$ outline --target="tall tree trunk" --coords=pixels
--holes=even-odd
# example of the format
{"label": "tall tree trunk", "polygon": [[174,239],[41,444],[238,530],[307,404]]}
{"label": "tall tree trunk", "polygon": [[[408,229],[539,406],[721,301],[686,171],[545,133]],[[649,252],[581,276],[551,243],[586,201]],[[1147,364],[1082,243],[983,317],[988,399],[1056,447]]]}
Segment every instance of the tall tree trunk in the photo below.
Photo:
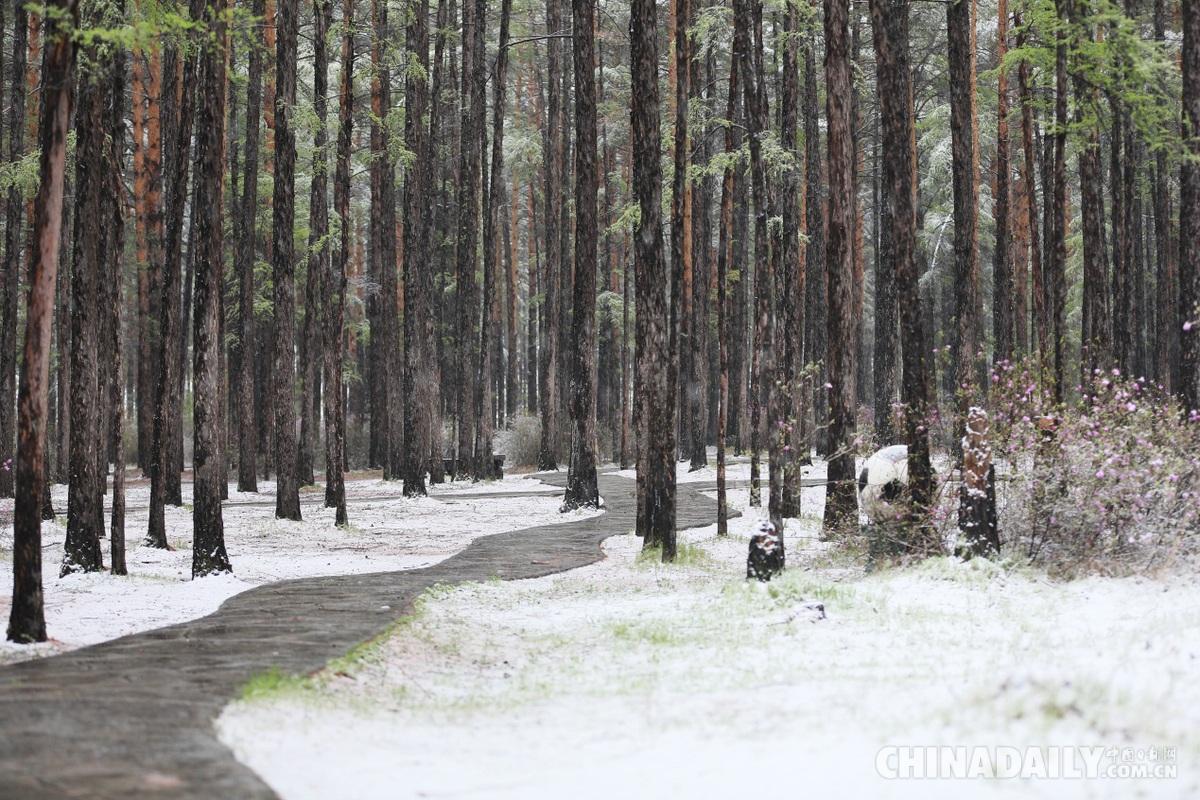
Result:
{"label": "tall tree trunk", "polygon": [[276,517],[285,519],[301,520],[296,465],[296,439],[294,318],[295,314],[293,241],[294,201],[295,134],[291,124],[296,95],[296,53],[298,0],[279,0],[277,15],[277,45],[275,115],[275,177],[274,181],[272,262],[275,340],[274,344],[273,389],[275,432],[275,462],[277,478]]}
{"label": "tall tree trunk", "polygon": [[[507,85],[508,32],[511,0],[503,0],[501,7],[498,53],[493,74],[493,129],[489,185],[484,213],[483,268],[483,323],[480,328],[475,391],[475,412],[476,422],[474,475],[481,479],[497,478],[493,454],[493,422],[491,388],[493,381],[499,374],[499,338],[493,336],[489,320],[498,315],[499,299],[497,276],[499,270],[498,235],[502,222],[504,185],[503,168],[504,119]],[[482,87],[478,101],[483,102]],[[480,10],[479,19],[486,18]]]}
{"label": "tall tree trunk", "polygon": [[352,138],[353,72],[354,50],[353,14],[354,0],[343,0],[339,103],[339,118],[334,186],[334,203],[339,225],[336,251],[331,261],[330,273],[326,282],[329,300],[325,305],[324,364],[325,465],[326,481],[325,505],[336,509],[336,525],[345,527],[348,523],[343,475],[345,464],[344,392],[342,378],[345,295],[349,262],[352,225],[350,214],[350,162]]}
{"label": "tall tree trunk", "polygon": [[328,217],[328,138],[327,121],[328,61],[326,41],[333,11],[328,2],[313,2],[314,22],[313,47],[313,93],[316,122],[310,192],[308,258],[306,285],[304,327],[300,348],[303,386],[301,394],[301,429],[298,456],[299,482],[305,486],[315,483],[314,467],[315,453],[319,440],[320,399],[322,362],[315,355],[323,352],[324,303],[325,295],[324,279],[329,270]]}
{"label": "tall tree trunk", "polygon": [[[0,470],[0,497],[13,497],[15,488],[13,464],[15,437],[16,408],[13,401],[17,368],[16,347],[21,261],[23,209],[20,187],[12,186],[8,192],[5,213],[3,276],[0,286],[0,463],[10,464],[10,468]],[[17,162],[24,155],[25,99],[25,82],[28,14],[23,4],[16,4],[13,28],[13,48],[11,89],[8,121],[9,141],[8,157],[11,162]]]}
{"label": "tall tree trunk", "polygon": [[[1174,379],[1177,372],[1180,340],[1178,334],[1183,321],[1179,319],[1178,275],[1171,245],[1171,191],[1166,149],[1160,148],[1156,152],[1153,190],[1155,257],[1157,263],[1156,284],[1156,302],[1158,313],[1156,336],[1156,378],[1170,392],[1174,392]],[[1161,44],[1166,40],[1167,11],[1166,0],[1154,0],[1153,28],[1155,40]]]}
{"label": "tall tree trunk", "polygon": [[[104,297],[103,276],[105,262],[104,237],[107,226],[102,224],[106,210],[117,203],[113,182],[106,180],[102,166],[109,160],[104,146],[107,136],[106,115],[111,85],[112,51],[93,45],[84,48],[85,67],[79,70],[78,106],[75,113],[76,141],[76,204],[73,264],[71,274],[72,311],[71,318],[70,474],[67,528],[61,574],[98,571],[104,567],[99,540],[104,536],[103,498],[106,481],[102,465],[107,437],[103,436],[99,394],[103,386],[98,365],[102,306],[96,299]],[[84,25],[94,26],[110,25],[116,21],[96,3],[87,3],[82,12]]]}
{"label": "tall tree trunk", "polygon": [[[1018,68],[1019,89],[1022,119],[1022,147],[1023,153],[1022,182],[1026,197],[1025,205],[1029,235],[1031,291],[1035,322],[1034,329],[1040,331],[1039,326],[1044,317],[1044,307],[1042,302],[1043,256],[1038,221],[1038,207],[1036,190],[1037,178],[1034,126],[1034,111],[1030,85],[1029,65],[1023,59]],[[1023,334],[1029,322],[1024,312],[1029,309],[1018,303],[1018,337],[1019,342],[1023,340]],[[1018,30],[1018,48],[1025,47],[1026,33],[1019,10],[1013,19]]]}
{"label": "tall tree trunk", "polygon": [[225,0],[207,0],[204,20],[211,35],[203,48],[199,73],[200,94],[198,114],[195,225],[196,240],[195,309],[193,338],[194,416],[193,448],[194,489],[192,578],[232,571],[225,547],[221,497],[222,478],[219,432],[222,399],[219,383],[220,340],[219,335],[220,299],[224,272],[222,216],[226,83],[226,59]]}
{"label": "tall tree trunk", "polygon": [[471,474],[475,423],[473,418],[476,377],[475,358],[479,333],[479,300],[475,279],[479,231],[481,163],[480,138],[484,113],[483,58],[483,27],[486,23],[475,0],[465,0],[463,10],[462,112],[461,116],[458,191],[457,201],[456,262],[457,343],[456,366],[457,377],[456,420],[457,427],[456,476]]}
{"label": "tall tree trunk", "polygon": [[770,317],[772,286],[768,224],[771,215],[762,154],[762,139],[766,135],[768,115],[762,69],[761,38],[757,33],[761,10],[750,5],[758,0],[738,0],[743,4],[735,7],[735,36],[734,47],[743,79],[743,96],[747,114],[751,169],[751,189],[754,207],[754,316],[748,404],[750,416],[750,505],[761,505],[760,453],[764,444],[766,405],[770,381]]}
{"label": "tall tree trunk", "polygon": [[[728,291],[728,274],[733,255],[734,201],[740,171],[728,161],[723,173],[718,250],[716,264],[719,365],[718,419],[717,424],[717,515],[718,535],[728,535],[728,504],[726,474],[726,454],[730,404],[730,340],[731,336]],[[730,62],[726,112],[726,118],[732,122],[737,118],[741,98],[740,71],[737,57],[732,57]],[[724,144],[726,157],[730,158],[740,146],[740,136],[734,124],[725,127]]]}
{"label": "tall tree trunk", "polygon": [[[805,78],[803,105],[806,177],[806,226],[809,241],[806,250],[807,283],[805,348],[804,363],[818,363],[817,373],[804,383],[805,406],[812,411],[817,450],[822,455],[828,455],[828,396],[825,390],[814,391],[814,386],[823,386],[828,372],[827,357],[827,315],[828,281],[826,266],[826,195],[822,181],[822,156],[817,81],[818,73],[815,57],[815,31],[804,40]],[[808,443],[804,443],[804,455],[808,455]],[[812,0],[815,14],[817,0]]]}
{"label": "tall tree trunk", "polygon": [[1014,317],[1012,255],[1010,239],[1010,180],[1007,71],[1004,62],[1007,51],[1008,0],[998,0],[997,53],[998,74],[997,79],[997,136],[995,169],[996,173],[993,216],[995,220],[995,242],[993,250],[993,331],[994,341],[993,362],[1010,361],[1014,353]]}
{"label": "tall tree trunk", "polygon": [[405,183],[405,205],[406,235],[403,269],[406,390],[404,394],[405,429],[404,433],[403,488],[405,496],[422,496],[426,494],[425,476],[435,414],[433,388],[437,353],[433,347],[435,332],[429,306],[432,301],[432,280],[433,262],[429,244],[430,215],[427,211],[432,155],[424,117],[428,99],[429,49],[427,0],[417,0],[409,15],[406,33],[407,48],[415,57],[419,70],[406,71],[405,136],[407,146],[416,156]]}
{"label": "tall tree trunk", "polygon": [[47,31],[45,54],[42,65],[42,98],[39,126],[39,188],[35,199],[32,238],[36,248],[30,268],[24,351],[18,393],[18,438],[13,553],[13,596],[6,638],[17,643],[46,641],[41,575],[41,529],[40,506],[45,486],[44,460],[48,412],[49,362],[55,281],[59,254],[62,205],[74,57],[72,36],[68,33],[77,24],[77,4],[72,0],[49,3],[58,14],[47,19],[61,21],[64,31]]}
{"label": "tall tree trunk", "polygon": [[[193,116],[192,112],[195,87],[195,56],[174,45],[168,51],[164,63],[164,74],[168,79],[164,88],[162,127],[170,145],[164,158],[170,180],[166,182],[166,214],[160,304],[161,326],[151,468],[151,497],[147,542],[151,547],[168,548],[165,529],[165,504],[177,499],[180,476],[174,473],[171,458],[173,437],[178,431],[174,424],[180,413],[179,383],[176,374],[179,365],[181,256],[183,218],[190,161],[189,156]],[[192,17],[198,17],[200,6],[196,0],[192,0]]]}
{"label": "tall tree trunk", "polygon": [[[1067,42],[1061,35],[1056,46],[1055,91],[1055,128],[1053,138],[1053,257],[1045,288],[1047,293],[1051,343],[1053,350],[1053,394],[1055,402],[1063,402],[1065,386],[1065,277],[1067,253],[1066,240],[1068,218],[1065,149],[1067,130]],[[1056,0],[1056,12],[1062,22],[1066,21],[1068,0]]]}
{"label": "tall tree trunk", "polygon": [[930,464],[927,403],[928,350],[925,343],[919,291],[919,271],[916,259],[916,211],[915,207],[917,166],[912,81],[909,57],[909,0],[871,0],[884,151],[890,155],[883,163],[883,201],[886,206],[891,243],[889,254],[893,261],[900,316],[901,355],[903,362],[901,397],[906,442],[912,528],[908,546],[914,550],[932,550],[936,545],[928,535],[927,518],[933,496],[933,473]]}
{"label": "tall tree trunk", "polygon": [[[238,492],[257,492],[257,435],[259,427],[255,411],[255,358],[256,354],[255,293],[254,273],[257,249],[256,219],[258,199],[260,108],[262,101],[262,48],[249,47],[249,55],[243,187],[239,217],[239,244],[235,257],[235,268],[238,278],[239,331],[240,345],[239,372]],[[257,17],[263,13],[264,0],[253,0],[252,14]]]}
{"label": "tall tree trunk", "polygon": [[639,356],[637,365],[644,454],[637,467],[646,474],[639,479],[641,531],[646,548],[661,546],[663,561],[674,561],[676,550],[675,525],[675,395],[668,378],[668,364],[671,359],[670,306],[670,270],[663,254],[661,235],[661,150],[657,69],[658,61],[656,6],[653,0],[633,0],[631,11],[631,78],[638,89],[631,98],[631,130],[634,150],[633,187],[640,213],[635,232],[635,260],[636,290],[639,307],[636,321]]}
{"label": "tall tree trunk", "polygon": [[854,155],[852,138],[850,101],[852,80],[848,44],[849,0],[825,0],[825,29],[829,190],[828,234],[826,244],[826,264],[828,287],[827,360],[830,406],[829,434],[830,446],[824,526],[827,536],[852,524],[857,514],[854,441],[855,433],[855,343],[853,337],[852,237],[854,221],[852,172]]}
{"label": "tall tree trunk", "polygon": [[1184,161],[1181,170],[1179,277],[1180,281],[1180,317],[1185,321],[1180,326],[1180,377],[1178,392],[1185,409],[1189,411],[1200,409],[1200,167],[1196,159],[1200,154],[1200,4],[1195,0],[1183,0],[1183,34],[1182,81],[1183,125],[1186,149],[1193,159]]}
{"label": "tall tree trunk", "polygon": [[595,317],[598,233],[597,216],[599,181],[597,161],[597,123],[595,75],[595,0],[576,0],[573,4],[575,107],[575,208],[576,220],[572,346],[572,395],[570,407],[573,430],[568,477],[563,506],[564,510],[582,507],[598,507],[600,502],[596,471]]}
{"label": "tall tree trunk", "polygon": [[[560,38],[550,38],[547,43],[547,119],[548,145],[545,160],[545,252],[542,291],[543,300],[539,311],[542,321],[540,380],[539,394],[541,425],[538,465],[539,470],[557,470],[558,391],[559,331],[562,280],[561,251],[557,244],[561,237],[563,165],[564,156],[560,138],[554,135],[564,124],[560,89],[562,78],[562,47]],[[562,27],[560,0],[546,0],[546,27],[548,35],[555,36]]]}
{"label": "tall tree trunk", "polygon": [[953,163],[954,267],[955,324],[953,334],[956,395],[955,432],[963,429],[968,408],[974,403],[979,387],[975,376],[981,343],[977,336],[978,330],[979,274],[977,233],[978,215],[977,156],[975,135],[975,105],[974,0],[952,0],[947,5],[948,50]]}
{"label": "tall tree trunk", "polygon": [[[124,401],[125,375],[122,286],[123,280],[125,223],[124,216],[123,180],[124,168],[125,53],[118,49],[114,54],[108,95],[106,173],[111,208],[104,209],[110,216],[106,228],[104,278],[111,286],[108,293],[110,325],[107,338],[109,369],[107,391],[112,412],[106,443],[113,456],[112,505],[110,520],[110,570],[115,575],[127,575],[125,536],[125,458],[124,445],[125,405]],[[125,0],[119,0],[116,12],[124,19]]]}

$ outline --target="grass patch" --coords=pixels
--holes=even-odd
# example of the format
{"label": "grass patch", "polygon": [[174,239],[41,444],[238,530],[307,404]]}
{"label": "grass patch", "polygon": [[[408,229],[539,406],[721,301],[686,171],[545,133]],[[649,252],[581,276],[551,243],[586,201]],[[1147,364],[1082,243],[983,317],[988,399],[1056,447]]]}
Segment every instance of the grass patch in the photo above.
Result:
{"label": "grass patch", "polygon": [[643,643],[655,646],[674,646],[683,644],[686,639],[675,631],[671,625],[664,621],[654,622],[621,622],[613,623],[610,627],[611,634],[617,639],[633,643]]}
{"label": "grass patch", "polygon": [[311,678],[285,673],[276,667],[272,668],[251,678],[242,688],[239,695],[241,700],[248,701],[275,699],[283,695],[307,692],[312,688]]}
{"label": "grass patch", "polygon": [[[680,541],[677,545],[676,557],[674,561],[667,563],[679,566],[694,566],[698,567],[713,566],[713,561],[707,551],[697,545]],[[663,564],[661,545],[648,548],[644,548],[637,554],[636,563],[641,566]]]}

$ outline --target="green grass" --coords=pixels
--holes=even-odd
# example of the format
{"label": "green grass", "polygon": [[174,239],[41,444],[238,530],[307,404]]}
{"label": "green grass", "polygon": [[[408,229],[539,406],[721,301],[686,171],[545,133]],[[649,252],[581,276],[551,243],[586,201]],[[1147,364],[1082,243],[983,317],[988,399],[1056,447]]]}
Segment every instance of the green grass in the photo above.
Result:
{"label": "green grass", "polygon": [[287,695],[307,692],[312,689],[312,678],[285,673],[276,667],[272,668],[251,678],[242,688],[239,696],[242,701],[251,701],[275,699],[283,695]]}
{"label": "green grass", "polygon": [[[688,566],[703,567],[710,566],[714,563],[708,553],[702,547],[684,542],[678,542],[675,561],[667,563],[679,566]],[[662,564],[662,550],[660,546],[642,549],[638,554],[636,563],[640,566]]]}

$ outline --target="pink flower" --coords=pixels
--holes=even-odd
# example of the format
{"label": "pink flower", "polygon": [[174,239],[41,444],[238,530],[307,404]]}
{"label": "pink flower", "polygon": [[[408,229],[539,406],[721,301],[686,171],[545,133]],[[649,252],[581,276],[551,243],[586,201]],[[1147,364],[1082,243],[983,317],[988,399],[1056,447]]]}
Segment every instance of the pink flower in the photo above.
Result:
{"label": "pink flower", "polygon": [[1185,321],[1183,325],[1183,331],[1188,332],[1192,330],[1193,324],[1191,321]]}
{"label": "pink flower", "polygon": [[1097,479],[1103,479],[1105,475],[1105,473],[1103,469],[1099,469],[1095,474]]}

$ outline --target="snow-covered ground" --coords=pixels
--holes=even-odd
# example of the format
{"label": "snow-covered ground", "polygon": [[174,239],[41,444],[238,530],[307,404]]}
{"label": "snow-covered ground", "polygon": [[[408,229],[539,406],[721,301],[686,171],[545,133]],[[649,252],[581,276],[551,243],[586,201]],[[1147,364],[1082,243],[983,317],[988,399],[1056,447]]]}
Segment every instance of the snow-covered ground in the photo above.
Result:
{"label": "snow-covered ground", "polygon": [[[864,576],[860,565],[816,539],[819,502],[788,528],[789,571],[769,586],[743,581],[746,540],[754,515],[731,521],[732,537],[716,538],[714,526],[684,533],[681,563],[667,567],[639,557],[640,540],[628,535],[607,541],[607,560],[572,572],[530,581],[465,585],[427,594],[413,620],[311,680],[268,681],[228,708],[217,725],[222,738],[286,800],[317,798],[487,797],[491,798],[738,797],[1196,797],[1200,759],[1200,589],[1192,578],[1091,579],[1059,584],[1021,567],[944,559]],[[1061,779],[887,780],[876,769],[882,747],[936,746],[1049,748],[1053,746],[1175,747],[1175,779]],[[731,491],[731,503],[745,507],[747,492]],[[826,619],[810,609],[823,602]]]}
{"label": "snow-covered ground", "polygon": [[[127,526],[127,578],[104,573],[59,576],[65,535],[66,487],[54,489],[58,520],[43,524],[43,571],[48,643],[28,647],[0,642],[0,663],[55,653],[141,631],[203,616],[216,610],[225,599],[257,585],[290,578],[409,569],[427,566],[451,556],[479,536],[531,526],[573,521],[594,512],[559,513],[559,495],[476,498],[479,491],[516,492],[554,489],[541,481],[515,478],[474,485],[464,482],[436,487],[431,498],[401,499],[399,484],[370,479],[347,482],[350,528],[337,529],[332,509],[323,508],[321,490],[302,494],[302,523],[274,520],[274,483],[260,482],[260,494],[233,493],[224,510],[225,538],[234,573],[191,581],[191,484],[184,484],[185,507],[165,509],[170,552],[141,545],[147,526],[148,486],[130,487]],[[11,499],[0,510],[5,523],[0,529],[0,618],[7,621],[12,593]],[[108,539],[102,542],[108,564]]]}

